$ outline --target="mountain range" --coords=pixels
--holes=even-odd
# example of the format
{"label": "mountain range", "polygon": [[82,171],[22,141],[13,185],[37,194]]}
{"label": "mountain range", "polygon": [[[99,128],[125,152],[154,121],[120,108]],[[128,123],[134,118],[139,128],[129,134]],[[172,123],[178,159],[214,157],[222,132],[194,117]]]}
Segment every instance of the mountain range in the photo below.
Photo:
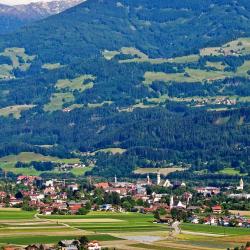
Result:
{"label": "mountain range", "polygon": [[225,166],[234,168],[238,171],[249,173],[250,129],[250,8],[249,1],[243,0],[184,0],[180,1],[160,0],[124,0],[118,2],[114,0],[90,0],[65,11],[21,28],[15,32],[0,36],[0,156],[30,152],[61,157],[79,157],[87,164],[91,162],[95,166],[90,173],[100,176],[132,176],[136,167],[158,167],[185,164],[192,167],[179,174],[185,177],[196,178],[204,170],[217,175]]}
{"label": "mountain range", "polygon": [[0,33],[7,33],[15,30],[22,26],[47,17],[51,15],[57,14],[84,1],[82,0],[54,0],[56,1],[42,2],[38,2],[27,4],[15,5],[11,6],[2,4],[0,4]]}

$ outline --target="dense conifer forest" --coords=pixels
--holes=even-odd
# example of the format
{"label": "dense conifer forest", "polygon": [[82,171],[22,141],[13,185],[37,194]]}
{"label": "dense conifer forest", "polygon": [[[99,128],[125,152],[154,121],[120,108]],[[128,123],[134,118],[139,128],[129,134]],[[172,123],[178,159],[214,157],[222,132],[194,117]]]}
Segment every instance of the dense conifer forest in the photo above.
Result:
{"label": "dense conifer forest", "polygon": [[[191,169],[181,174],[187,176],[194,171],[200,171],[207,169],[211,174],[226,167],[232,167],[246,174],[250,173],[250,43],[250,3],[246,0],[193,0],[172,1],[150,0],[99,1],[91,0],[60,14],[26,27],[17,32],[0,37],[0,157],[23,152],[32,152],[64,158],[79,156],[83,162],[93,161],[95,165],[90,174],[101,176],[131,176],[135,167],[162,167],[170,164],[191,164]],[[99,151],[111,148],[119,148],[125,151],[116,154]]]}

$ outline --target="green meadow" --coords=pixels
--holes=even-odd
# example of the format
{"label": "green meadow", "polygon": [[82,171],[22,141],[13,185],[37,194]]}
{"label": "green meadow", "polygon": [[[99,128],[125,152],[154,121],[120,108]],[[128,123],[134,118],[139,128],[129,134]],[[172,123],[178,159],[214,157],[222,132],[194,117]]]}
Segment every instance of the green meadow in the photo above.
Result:
{"label": "green meadow", "polygon": [[[50,236],[46,235],[48,236],[23,236],[5,237],[1,237],[0,239],[0,243],[5,244],[10,244],[25,245],[38,243],[43,244],[55,244],[59,242],[61,240],[70,240],[75,238],[76,239],[80,237],[79,235],[78,237],[72,236],[63,235],[59,236]],[[109,235],[102,234],[100,235],[86,235],[89,240],[106,241],[120,240],[122,239]]]}
{"label": "green meadow", "polygon": [[[79,158],[69,158],[71,159],[48,156],[47,156],[32,152],[22,152],[17,155],[10,155],[0,158],[0,168],[1,168],[6,171],[12,172],[16,174],[31,175],[35,175],[37,176],[45,172],[39,171],[38,171],[32,167],[26,168],[15,168],[15,165],[18,161],[26,163],[29,163],[33,161],[41,161],[45,162],[50,161],[50,162],[70,164],[80,163],[80,162]],[[78,169],[74,169],[70,170],[76,175],[81,175],[90,170],[90,168],[80,168]],[[61,173],[57,170],[51,170],[53,171],[48,171],[51,173]]]}
{"label": "green meadow", "polygon": [[5,107],[0,109],[0,116],[9,117],[7,116],[13,115],[14,118],[19,119],[21,116],[21,112],[27,110],[31,109],[32,108],[36,106],[34,105],[13,105],[15,106],[11,106]]}
{"label": "green meadow", "polygon": [[204,233],[215,234],[236,236],[239,235],[249,235],[250,233],[250,229],[246,228],[228,227],[214,226],[199,224],[184,223],[181,225],[181,229],[184,230],[193,232]]}
{"label": "green meadow", "polygon": [[17,211],[19,210],[12,210],[8,211],[0,209],[0,221],[3,220],[15,220],[13,221],[20,220],[32,220],[34,218],[35,212],[21,211],[23,210]]}

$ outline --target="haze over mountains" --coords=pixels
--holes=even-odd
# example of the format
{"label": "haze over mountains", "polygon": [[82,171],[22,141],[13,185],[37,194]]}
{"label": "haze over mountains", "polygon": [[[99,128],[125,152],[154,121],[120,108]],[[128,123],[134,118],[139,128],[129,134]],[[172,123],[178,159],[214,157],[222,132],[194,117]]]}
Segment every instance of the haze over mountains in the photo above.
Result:
{"label": "haze over mountains", "polygon": [[22,28],[17,32],[0,37],[0,156],[30,151],[62,157],[70,157],[76,154],[87,162],[94,162],[96,166],[92,171],[93,174],[103,176],[130,176],[136,167],[164,166],[171,163],[178,164],[192,164],[192,169],[183,175],[189,175],[205,169],[214,173],[218,170],[214,166],[231,166],[236,160],[244,171],[249,171],[250,131],[250,80],[250,2],[245,0],[188,0],[176,1],[126,0],[122,1],[108,0],[91,0],[43,20]]}
{"label": "haze over mountains", "polygon": [[85,0],[51,0],[49,1],[38,1],[27,4],[23,4],[13,5],[12,6],[3,4],[0,3],[0,33],[5,33],[9,32],[14,31],[20,27],[41,19],[45,18],[51,15],[57,14],[84,1]]}

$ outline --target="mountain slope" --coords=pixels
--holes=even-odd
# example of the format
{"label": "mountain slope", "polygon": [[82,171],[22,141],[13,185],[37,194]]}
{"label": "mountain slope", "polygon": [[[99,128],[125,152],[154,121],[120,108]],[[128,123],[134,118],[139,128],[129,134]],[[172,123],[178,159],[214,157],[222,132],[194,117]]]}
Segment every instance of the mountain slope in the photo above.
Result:
{"label": "mountain slope", "polygon": [[[220,166],[229,166],[237,160],[245,171],[249,171],[250,119],[250,76],[250,3],[245,0],[210,0],[205,2],[200,0],[166,1],[140,0],[136,1],[92,0],[81,4],[64,12],[23,28],[16,33],[0,37],[0,155],[29,151],[60,156],[78,154],[87,162],[94,162],[97,167],[93,169],[93,174],[111,176],[116,172],[118,176],[129,176],[136,166],[162,166],[172,163],[190,163],[195,171],[207,168],[211,171],[216,171],[207,162]],[[121,154],[105,154],[112,149]]]}
{"label": "mountain slope", "polygon": [[82,0],[56,0],[49,2],[42,2],[32,3],[25,5],[21,5],[11,6],[0,4],[0,34],[7,33],[17,30],[18,28],[33,22],[47,17],[51,15],[57,14],[84,1]]}

